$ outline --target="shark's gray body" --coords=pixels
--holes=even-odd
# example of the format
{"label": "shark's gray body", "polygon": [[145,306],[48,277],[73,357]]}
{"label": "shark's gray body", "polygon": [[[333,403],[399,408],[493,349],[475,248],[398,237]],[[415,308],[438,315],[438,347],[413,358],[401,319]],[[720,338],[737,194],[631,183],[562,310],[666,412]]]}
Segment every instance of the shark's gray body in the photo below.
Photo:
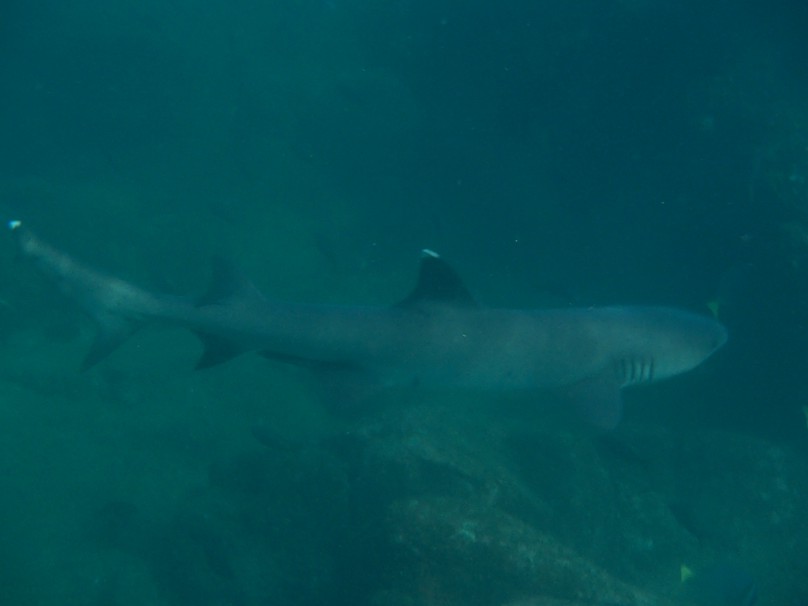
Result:
{"label": "shark's gray body", "polygon": [[316,368],[359,375],[380,384],[461,387],[497,390],[549,389],[566,392],[581,404],[590,420],[603,427],[613,427],[621,417],[620,389],[629,385],[647,383],[685,372],[700,364],[726,341],[725,327],[713,319],[664,307],[611,307],[584,309],[533,310],[487,309],[475,303],[455,273],[432,252],[424,256],[416,289],[402,303],[388,308],[288,304],[268,300],[237,272],[221,267],[210,293],[198,300],[154,294],[81,265],[13,222],[12,227],[22,252],[96,320],[100,331],[84,367],[93,365],[112,350],[141,323],[158,322],[183,326],[199,334],[207,346],[199,366],[210,366],[247,351]]}

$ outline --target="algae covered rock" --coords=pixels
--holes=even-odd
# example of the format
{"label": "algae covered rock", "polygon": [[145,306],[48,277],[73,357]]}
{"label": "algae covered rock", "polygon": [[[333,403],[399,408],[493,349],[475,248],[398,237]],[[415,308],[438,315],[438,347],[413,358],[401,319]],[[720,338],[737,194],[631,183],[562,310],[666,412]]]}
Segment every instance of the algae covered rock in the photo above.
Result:
{"label": "algae covered rock", "polygon": [[444,603],[471,604],[500,604],[526,596],[536,596],[535,600],[557,600],[561,603],[608,603],[636,606],[665,604],[660,599],[617,579],[547,534],[540,532],[517,518],[481,504],[475,505],[461,499],[414,499],[395,504],[391,510],[390,522],[404,561],[410,559],[410,565],[403,567],[413,576],[410,580],[414,586],[425,588]]}

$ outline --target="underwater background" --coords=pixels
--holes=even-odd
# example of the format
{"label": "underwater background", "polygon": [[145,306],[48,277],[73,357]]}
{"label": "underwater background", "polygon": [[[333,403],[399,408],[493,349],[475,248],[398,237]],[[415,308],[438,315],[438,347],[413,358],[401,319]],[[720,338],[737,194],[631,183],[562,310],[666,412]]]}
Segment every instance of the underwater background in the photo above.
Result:
{"label": "underwater background", "polygon": [[731,333],[728,344],[702,367],[675,380],[627,392],[625,419],[614,433],[595,436],[540,405],[546,394],[388,393],[373,410],[346,415],[324,406],[316,379],[305,370],[247,355],[203,373],[192,370],[201,347],[193,336],[178,330],[143,330],[95,370],[78,372],[94,331],[91,323],[28,265],[17,262],[10,237],[0,239],[0,604],[522,606],[686,604],[805,606],[808,598],[808,3],[795,0],[604,0],[544,1],[372,0],[31,2],[8,0],[0,13],[0,216],[23,220],[44,238],[85,262],[155,290],[173,293],[202,292],[216,254],[234,259],[266,295],[296,301],[386,305],[400,300],[414,284],[420,249],[438,250],[482,302],[500,308],[654,303],[718,316]]}

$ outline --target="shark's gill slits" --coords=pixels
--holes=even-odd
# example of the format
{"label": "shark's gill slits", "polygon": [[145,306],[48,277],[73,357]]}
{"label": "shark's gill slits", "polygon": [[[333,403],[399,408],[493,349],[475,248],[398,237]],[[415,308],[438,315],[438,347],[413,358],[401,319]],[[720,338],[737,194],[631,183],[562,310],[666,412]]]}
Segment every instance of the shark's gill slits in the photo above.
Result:
{"label": "shark's gill slits", "polygon": [[638,368],[638,371],[633,378],[632,384],[635,384],[645,382],[647,379],[647,362],[645,358],[637,359],[636,364]]}
{"label": "shark's gill slits", "polygon": [[653,357],[622,357],[615,361],[615,373],[618,383],[622,386],[628,386],[643,383],[649,383],[653,381],[655,373],[655,361]]}
{"label": "shark's gill slits", "polygon": [[639,372],[633,379],[632,383],[636,384],[639,383],[651,383],[654,379],[654,370],[655,361],[653,357],[639,359]]}

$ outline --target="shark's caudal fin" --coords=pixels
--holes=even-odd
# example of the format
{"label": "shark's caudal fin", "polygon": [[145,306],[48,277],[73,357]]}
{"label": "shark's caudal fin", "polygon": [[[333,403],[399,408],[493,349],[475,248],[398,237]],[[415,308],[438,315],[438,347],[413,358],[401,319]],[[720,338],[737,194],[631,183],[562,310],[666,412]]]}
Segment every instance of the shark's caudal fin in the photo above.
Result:
{"label": "shark's caudal fin", "polygon": [[8,226],[15,238],[20,257],[32,261],[42,274],[50,278],[66,295],[77,303],[94,321],[97,327],[96,337],[81,366],[82,370],[89,369],[112,352],[135,331],[138,325],[129,305],[135,300],[144,296],[142,292],[125,282],[102,274],[86,267],[43,242],[25,228],[19,220],[8,221]]}
{"label": "shark's caudal fin", "polygon": [[[231,262],[215,258],[212,283],[207,292],[196,300],[179,297],[152,294],[129,283],[94,270],[78,262],[42,241],[24,227],[20,221],[9,221],[8,226],[16,240],[20,256],[30,261],[93,319],[97,327],[97,334],[89,352],[82,363],[82,371],[91,368],[111,353],[137,330],[143,320],[160,320],[168,306],[176,310],[186,307],[190,309],[208,306],[221,306],[236,310],[264,304],[264,298],[251,282]],[[222,363],[246,351],[232,341],[196,330],[205,348],[196,368],[205,368]]]}

